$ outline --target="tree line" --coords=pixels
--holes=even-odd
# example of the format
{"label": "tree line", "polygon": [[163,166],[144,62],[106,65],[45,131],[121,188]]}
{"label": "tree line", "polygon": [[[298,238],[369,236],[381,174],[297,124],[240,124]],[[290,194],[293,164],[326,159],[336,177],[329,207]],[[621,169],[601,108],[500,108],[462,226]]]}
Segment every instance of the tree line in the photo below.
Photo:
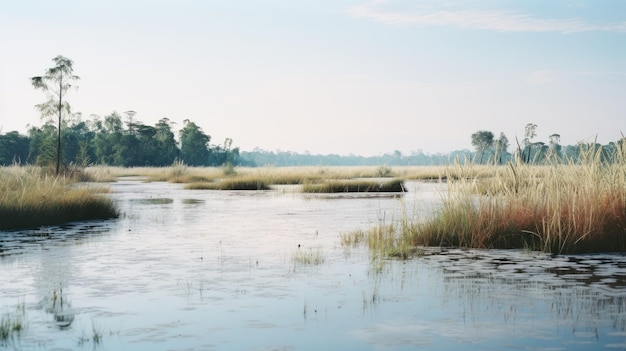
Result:
{"label": "tree line", "polygon": [[499,138],[495,138],[491,131],[479,130],[471,135],[471,143],[476,150],[469,155],[469,161],[480,164],[503,164],[508,162],[515,161],[532,164],[539,164],[569,162],[577,163],[591,155],[599,155],[600,161],[606,163],[615,162],[624,150],[626,138],[603,145],[596,143],[581,142],[576,145],[563,146],[560,142],[560,134],[554,133],[549,136],[547,142],[536,140],[538,125],[533,123],[528,123],[525,127],[524,137],[520,142],[516,137],[516,144],[509,153],[510,142],[504,133],[500,133]]}
{"label": "tree line", "polygon": [[[121,114],[114,112],[102,118],[93,116],[85,121],[79,113],[63,120],[61,139],[62,150],[60,163],[64,165],[74,164],[80,166],[95,164],[129,167],[144,166],[169,166],[177,160],[193,166],[219,166],[228,163],[234,166],[242,163],[238,148],[232,146],[233,140],[228,137],[221,146],[210,144],[211,136],[207,134],[195,123],[186,119],[178,133],[178,141],[172,127],[173,123],[167,118],[162,118],[153,126],[133,120],[128,111],[126,121],[122,121]],[[51,120],[40,127],[30,127],[26,135],[13,131],[0,136],[0,165],[8,165],[15,163],[41,165],[46,166],[55,164],[57,160],[57,145],[58,127]]]}
{"label": "tree line", "polygon": [[169,118],[162,118],[154,126],[146,125],[133,119],[135,111],[126,111],[127,120],[125,129],[120,115],[115,112],[101,119],[95,115],[91,120],[83,121],[81,113],[73,113],[66,97],[80,77],[74,74],[73,61],[58,54],[53,60],[54,66],[47,69],[43,75],[30,78],[33,87],[45,93],[47,99],[42,103],[35,105],[46,122],[42,127],[30,127],[27,137],[16,132],[10,132],[0,136],[0,164],[25,163],[45,166],[54,164],[58,175],[61,165],[75,164],[85,166],[93,163],[107,165],[131,167],[136,166],[163,166],[170,165],[176,160],[180,160],[186,164],[196,166],[216,166],[224,164],[239,165],[239,149],[232,146],[232,139],[227,138],[223,145],[209,145],[211,137],[192,121],[185,120],[177,143]]}
{"label": "tree line", "polygon": [[211,137],[192,121],[185,119],[177,141],[169,118],[161,118],[154,126],[146,125],[134,119],[135,111],[125,111],[126,121],[116,112],[104,117],[93,116],[84,121],[81,113],[72,113],[66,96],[79,77],[73,74],[73,61],[60,55],[52,59],[56,65],[46,70],[44,75],[30,78],[32,85],[46,94],[46,101],[36,105],[46,123],[40,127],[30,127],[26,136],[13,131],[0,136],[0,165],[9,165],[15,163],[25,163],[45,166],[55,164],[57,174],[61,165],[75,164],[81,166],[95,164],[130,167],[139,166],[165,166],[173,164],[177,160],[192,166],[219,166],[224,164],[249,166],[264,165],[278,166],[335,165],[387,165],[392,166],[425,165],[440,165],[452,162],[488,164],[502,164],[512,161],[532,163],[560,162],[564,160],[576,162],[590,153],[599,154],[603,162],[614,162],[626,138],[605,145],[584,143],[574,146],[561,146],[559,133],[550,135],[548,143],[535,141],[537,125],[532,123],[526,124],[524,139],[520,142],[516,139],[517,147],[509,153],[510,142],[503,132],[496,139],[491,131],[479,130],[471,135],[471,143],[475,148],[475,152],[466,149],[444,154],[427,155],[420,151],[405,156],[399,151],[379,156],[366,157],[353,155],[316,155],[277,151],[254,150],[240,153],[239,148],[234,148],[232,139],[227,138],[222,145],[210,145]]}

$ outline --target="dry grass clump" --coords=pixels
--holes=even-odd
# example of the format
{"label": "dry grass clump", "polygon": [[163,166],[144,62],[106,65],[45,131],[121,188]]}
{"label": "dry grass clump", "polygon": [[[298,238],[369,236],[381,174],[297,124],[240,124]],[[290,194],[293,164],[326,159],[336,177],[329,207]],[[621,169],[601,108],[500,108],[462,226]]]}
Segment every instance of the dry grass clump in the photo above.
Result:
{"label": "dry grass clump", "polygon": [[480,248],[523,248],[554,253],[616,252],[626,250],[626,148],[622,147],[614,164],[603,163],[599,152],[588,152],[581,162],[538,166],[518,163],[505,166],[492,166],[489,170],[485,166],[457,165],[449,168],[443,178],[447,180],[448,190],[443,199],[443,205],[427,218],[410,218],[405,214],[403,218],[390,224],[381,224],[368,231],[351,233],[342,237],[342,245],[346,246],[365,241],[376,258],[381,256],[406,258],[416,254],[421,246],[446,246]]}
{"label": "dry grass clump", "polygon": [[241,177],[226,178],[211,182],[198,182],[186,184],[184,189],[197,190],[269,190],[270,188],[268,184],[262,179],[252,176],[239,176]]}
{"label": "dry grass clump", "polygon": [[325,261],[325,257],[321,248],[316,248],[302,249],[298,248],[292,255],[292,260],[294,264],[309,265],[322,265]]}
{"label": "dry grass clump", "polygon": [[46,173],[39,168],[14,166],[0,168],[0,230],[16,229],[52,225],[81,220],[114,218],[119,215],[111,199],[96,194],[103,189],[93,187],[77,186],[72,185],[75,181],[68,176],[53,176]]}
{"label": "dry grass clump", "polygon": [[354,192],[404,192],[406,191],[403,180],[399,179],[395,179],[381,183],[377,181],[365,180],[331,180],[317,184],[304,184],[302,191],[306,193],[331,193]]}
{"label": "dry grass clump", "polygon": [[[443,206],[425,221],[410,223],[406,220],[395,228],[387,226],[383,236],[395,250],[403,251],[403,247],[434,246],[447,246],[481,248],[524,248],[555,253],[609,252],[626,250],[626,162],[624,157],[612,164],[601,163],[600,153],[587,156],[585,163],[532,166],[524,164],[511,164],[493,171],[490,178],[474,178],[462,177],[453,181],[448,178],[448,192],[443,200]],[[374,238],[382,236],[376,233],[369,236]]]}

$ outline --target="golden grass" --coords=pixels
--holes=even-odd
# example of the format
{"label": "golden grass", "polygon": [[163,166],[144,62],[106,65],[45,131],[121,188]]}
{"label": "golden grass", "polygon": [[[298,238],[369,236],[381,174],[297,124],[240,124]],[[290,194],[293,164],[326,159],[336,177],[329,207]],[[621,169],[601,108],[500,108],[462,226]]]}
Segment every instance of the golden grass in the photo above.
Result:
{"label": "golden grass", "polygon": [[208,182],[206,181],[190,183],[185,185],[185,189],[198,190],[269,190],[270,188],[268,184],[263,180],[253,176],[242,176],[240,177],[226,178],[217,180],[212,182]]}
{"label": "golden grass", "polygon": [[[443,206],[427,219],[404,219],[398,225],[381,225],[368,233],[368,244],[375,252],[384,251],[402,257],[410,255],[409,251],[421,246],[446,246],[480,248],[524,248],[554,253],[608,252],[626,250],[626,154],[622,149],[621,156],[614,164],[602,164],[599,153],[588,155],[583,163],[534,166],[523,164],[511,164],[507,166],[492,166],[492,170],[486,171],[491,177],[448,177],[448,190],[443,199]],[[454,166],[455,174],[479,174],[470,166]]]}
{"label": "golden grass", "polygon": [[[228,168],[214,167],[189,167],[179,162],[169,167],[135,167],[131,168],[96,166],[87,168],[86,173],[96,182],[109,182],[114,181],[119,177],[128,177],[132,176],[141,177],[146,181],[165,181],[175,183],[184,183],[186,189],[207,189],[222,190],[245,189],[267,189],[272,185],[302,185],[306,192],[383,191],[398,192],[402,191],[402,180],[413,179],[445,179],[445,168],[432,166],[392,167],[382,166],[346,166],[324,167],[310,166],[288,167],[261,167],[257,168],[245,167]],[[380,178],[388,180],[380,182]],[[380,183],[384,183],[381,188]]]}
{"label": "golden grass", "polygon": [[54,176],[47,174],[42,168],[13,166],[0,168],[0,230],[16,229],[60,224],[72,221],[113,218],[119,216],[112,200],[96,194],[104,191],[103,187],[77,186],[71,176]]}
{"label": "golden grass", "polygon": [[319,265],[325,263],[325,257],[321,248],[314,248],[304,249],[298,248],[292,255],[292,261],[299,264],[304,265]]}

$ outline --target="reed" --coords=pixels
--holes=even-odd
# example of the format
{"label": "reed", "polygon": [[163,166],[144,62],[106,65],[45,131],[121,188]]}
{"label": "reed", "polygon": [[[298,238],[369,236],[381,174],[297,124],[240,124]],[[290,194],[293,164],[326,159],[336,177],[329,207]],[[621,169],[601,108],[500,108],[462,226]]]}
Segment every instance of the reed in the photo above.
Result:
{"label": "reed", "polygon": [[316,184],[304,184],[302,191],[306,193],[332,193],[355,192],[405,192],[404,182],[400,179],[394,179],[389,181],[383,182],[368,180],[331,180]]}
{"label": "reed", "polygon": [[0,345],[5,342],[11,339],[15,336],[19,336],[22,331],[24,327],[21,316],[7,313],[2,315],[0,319]]}
{"label": "reed", "polygon": [[[626,250],[626,162],[625,151],[621,150],[622,157],[612,164],[602,163],[599,151],[587,154],[583,162],[536,166],[517,163],[499,167],[493,166],[490,177],[448,177],[448,192],[444,195],[442,207],[434,211],[431,217],[419,220],[404,220],[396,225],[382,227],[372,231],[367,237],[376,244],[369,247],[388,247],[387,251],[410,254],[407,249],[423,246],[446,246],[480,248],[523,248],[554,253],[580,253],[622,251]],[[454,169],[455,174],[474,174],[472,169]]]}
{"label": "reed", "polygon": [[315,248],[303,249],[299,248],[292,254],[292,261],[299,264],[304,265],[319,265],[325,263],[325,257],[322,250],[319,248]]}
{"label": "reed", "polygon": [[97,194],[103,191],[102,187],[78,186],[70,176],[53,176],[48,174],[40,168],[11,166],[0,168],[0,230],[5,230],[36,227],[59,224],[81,220],[114,218],[119,215],[111,199]]}

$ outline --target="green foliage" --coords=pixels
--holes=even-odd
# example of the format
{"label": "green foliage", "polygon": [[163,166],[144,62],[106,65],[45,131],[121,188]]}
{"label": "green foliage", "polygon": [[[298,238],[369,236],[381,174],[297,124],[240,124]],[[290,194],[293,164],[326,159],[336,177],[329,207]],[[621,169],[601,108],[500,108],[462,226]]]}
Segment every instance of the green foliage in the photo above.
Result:
{"label": "green foliage", "polygon": [[15,163],[19,164],[23,162],[27,162],[28,157],[29,137],[21,135],[16,131],[12,131],[0,136],[0,166],[10,165]]}
{"label": "green foliage", "polygon": [[191,166],[198,166],[207,164],[209,156],[208,144],[210,140],[210,136],[206,135],[199,126],[189,120],[185,120],[183,129],[179,132],[181,145],[181,158],[184,163]]}

